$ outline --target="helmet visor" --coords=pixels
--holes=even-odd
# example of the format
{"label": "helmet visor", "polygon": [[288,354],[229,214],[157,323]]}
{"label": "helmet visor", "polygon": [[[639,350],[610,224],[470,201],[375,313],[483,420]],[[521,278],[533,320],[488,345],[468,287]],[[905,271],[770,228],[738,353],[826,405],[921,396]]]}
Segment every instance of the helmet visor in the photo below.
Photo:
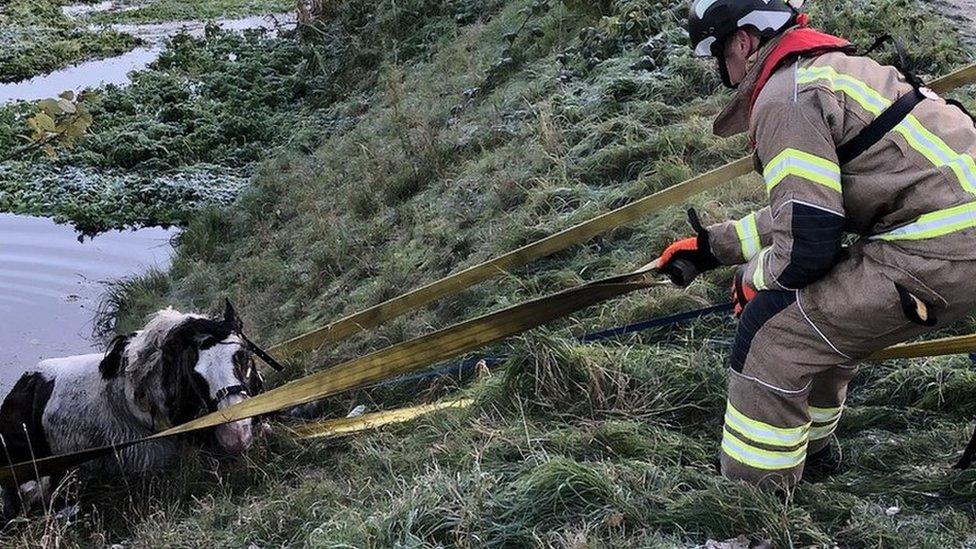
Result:
{"label": "helmet visor", "polygon": [[697,44],[694,51],[694,55],[698,57],[714,57],[717,55],[713,51],[713,47],[716,43],[717,39],[713,36],[706,37]]}

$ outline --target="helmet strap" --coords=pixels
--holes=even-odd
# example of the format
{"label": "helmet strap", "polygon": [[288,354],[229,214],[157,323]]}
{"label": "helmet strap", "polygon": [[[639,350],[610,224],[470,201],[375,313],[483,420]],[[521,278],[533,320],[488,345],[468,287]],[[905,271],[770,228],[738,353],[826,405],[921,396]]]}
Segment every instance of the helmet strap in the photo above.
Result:
{"label": "helmet strap", "polygon": [[724,51],[722,55],[717,56],[717,62],[722,82],[726,87],[733,90],[738,88],[738,85],[733,83],[731,81],[726,62],[724,53]]}

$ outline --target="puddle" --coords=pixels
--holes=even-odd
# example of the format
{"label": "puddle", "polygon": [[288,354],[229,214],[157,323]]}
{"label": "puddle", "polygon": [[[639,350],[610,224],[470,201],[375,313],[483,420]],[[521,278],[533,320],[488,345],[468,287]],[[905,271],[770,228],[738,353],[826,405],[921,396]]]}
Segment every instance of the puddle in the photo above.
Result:
{"label": "puddle", "polygon": [[73,18],[78,18],[93,13],[108,11],[114,7],[115,3],[114,1],[104,1],[93,4],[74,4],[62,6],[61,11],[66,17]]}
{"label": "puddle", "polygon": [[[203,36],[208,23],[204,21],[168,21],[170,22],[143,24],[111,24],[112,29],[135,36],[150,44],[160,44],[168,38],[181,32],[197,37]],[[293,29],[297,23],[297,16],[293,13],[279,13],[281,14],[261,15],[237,19],[217,20],[212,23],[227,31],[242,32],[246,30],[264,30],[272,33],[280,29]]]}
{"label": "puddle", "polygon": [[41,359],[98,351],[91,338],[93,316],[105,289],[104,282],[143,273],[150,267],[167,268],[172,250],[170,240],[176,231],[153,228],[135,231],[106,233],[80,243],[73,229],[44,218],[0,214],[0,394],[5,393],[24,371]]}
{"label": "puddle", "polygon": [[[118,30],[132,34],[144,40],[148,46],[138,48],[116,57],[86,62],[44,75],[37,76],[28,80],[0,85],[0,105],[16,101],[32,101],[56,96],[66,90],[78,91],[110,84],[123,85],[129,82],[129,72],[144,69],[158,57],[163,49],[165,39],[183,31],[195,36],[203,36],[207,24],[199,21],[182,21],[157,24],[123,25],[112,25]],[[279,14],[218,21],[214,22],[224,30],[240,32],[251,29],[261,29],[273,32],[280,28],[293,28],[296,23],[295,14]]]}
{"label": "puddle", "polygon": [[86,62],[45,75],[37,76],[28,80],[0,85],[0,105],[16,101],[30,101],[53,97],[66,90],[79,91],[86,88],[93,88],[109,84],[123,85],[129,82],[128,74],[133,71],[143,69],[156,59],[162,51],[162,47],[140,47],[114,58]]}

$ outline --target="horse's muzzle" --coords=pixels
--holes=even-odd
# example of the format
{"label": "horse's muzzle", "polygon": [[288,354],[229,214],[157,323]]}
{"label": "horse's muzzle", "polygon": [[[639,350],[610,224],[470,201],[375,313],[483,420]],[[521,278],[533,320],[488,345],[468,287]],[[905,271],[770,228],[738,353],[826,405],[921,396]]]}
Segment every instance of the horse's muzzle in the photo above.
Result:
{"label": "horse's muzzle", "polygon": [[[215,434],[220,447],[225,451],[231,454],[241,454],[249,449],[253,441],[252,422],[250,419],[247,419],[220,425],[215,428]],[[233,395],[222,400],[218,405],[218,409],[222,409],[244,400],[244,397],[240,395]]]}

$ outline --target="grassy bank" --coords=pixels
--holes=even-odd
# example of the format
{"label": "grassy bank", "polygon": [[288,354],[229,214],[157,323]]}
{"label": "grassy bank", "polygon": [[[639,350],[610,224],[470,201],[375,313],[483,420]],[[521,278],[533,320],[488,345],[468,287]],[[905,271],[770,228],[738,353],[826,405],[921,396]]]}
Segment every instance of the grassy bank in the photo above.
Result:
{"label": "grassy bank", "polygon": [[[966,439],[976,382],[965,357],[872,365],[856,381],[839,433],[845,470],[821,482],[801,486],[786,501],[722,479],[712,472],[724,402],[724,365],[734,325],[725,319],[709,318],[665,334],[644,334],[606,344],[582,345],[572,335],[723,300],[729,272],[715,272],[685,291],[663,288],[621,299],[485,351],[512,357],[494,375],[465,387],[476,407],[337,442],[295,443],[279,432],[242,461],[230,461],[192,453],[177,471],[155,479],[125,479],[128,497],[120,501],[118,483],[88,491],[74,520],[38,520],[9,531],[11,542],[87,544],[377,547],[404,546],[691,546],[742,535],[783,545],[946,547],[973,543],[975,474],[946,467]],[[146,313],[169,303],[186,309],[216,310],[224,296],[235,298],[256,337],[278,341],[538,238],[744,154],[745,141],[712,138],[709,121],[727,98],[711,68],[691,58],[681,27],[684,3],[643,0],[570,1],[352,0],[339,3],[333,16],[305,36],[314,45],[315,93],[346,124],[308,131],[322,139],[313,150],[290,149],[263,163],[233,208],[195,217],[182,235],[172,271],[118,285],[107,308],[109,326],[121,332],[141,325]],[[333,347],[295,361],[290,377],[486,311],[643,264],[674,236],[688,232],[679,208],[674,208]],[[868,44],[879,30],[908,37],[922,73],[941,74],[968,60],[945,22],[910,0],[816,4],[815,24]],[[691,201],[712,221],[747,212],[763,199],[758,179],[749,177]],[[358,402],[386,408],[417,398],[414,389],[364,392],[332,399],[322,408],[343,413]]]}

